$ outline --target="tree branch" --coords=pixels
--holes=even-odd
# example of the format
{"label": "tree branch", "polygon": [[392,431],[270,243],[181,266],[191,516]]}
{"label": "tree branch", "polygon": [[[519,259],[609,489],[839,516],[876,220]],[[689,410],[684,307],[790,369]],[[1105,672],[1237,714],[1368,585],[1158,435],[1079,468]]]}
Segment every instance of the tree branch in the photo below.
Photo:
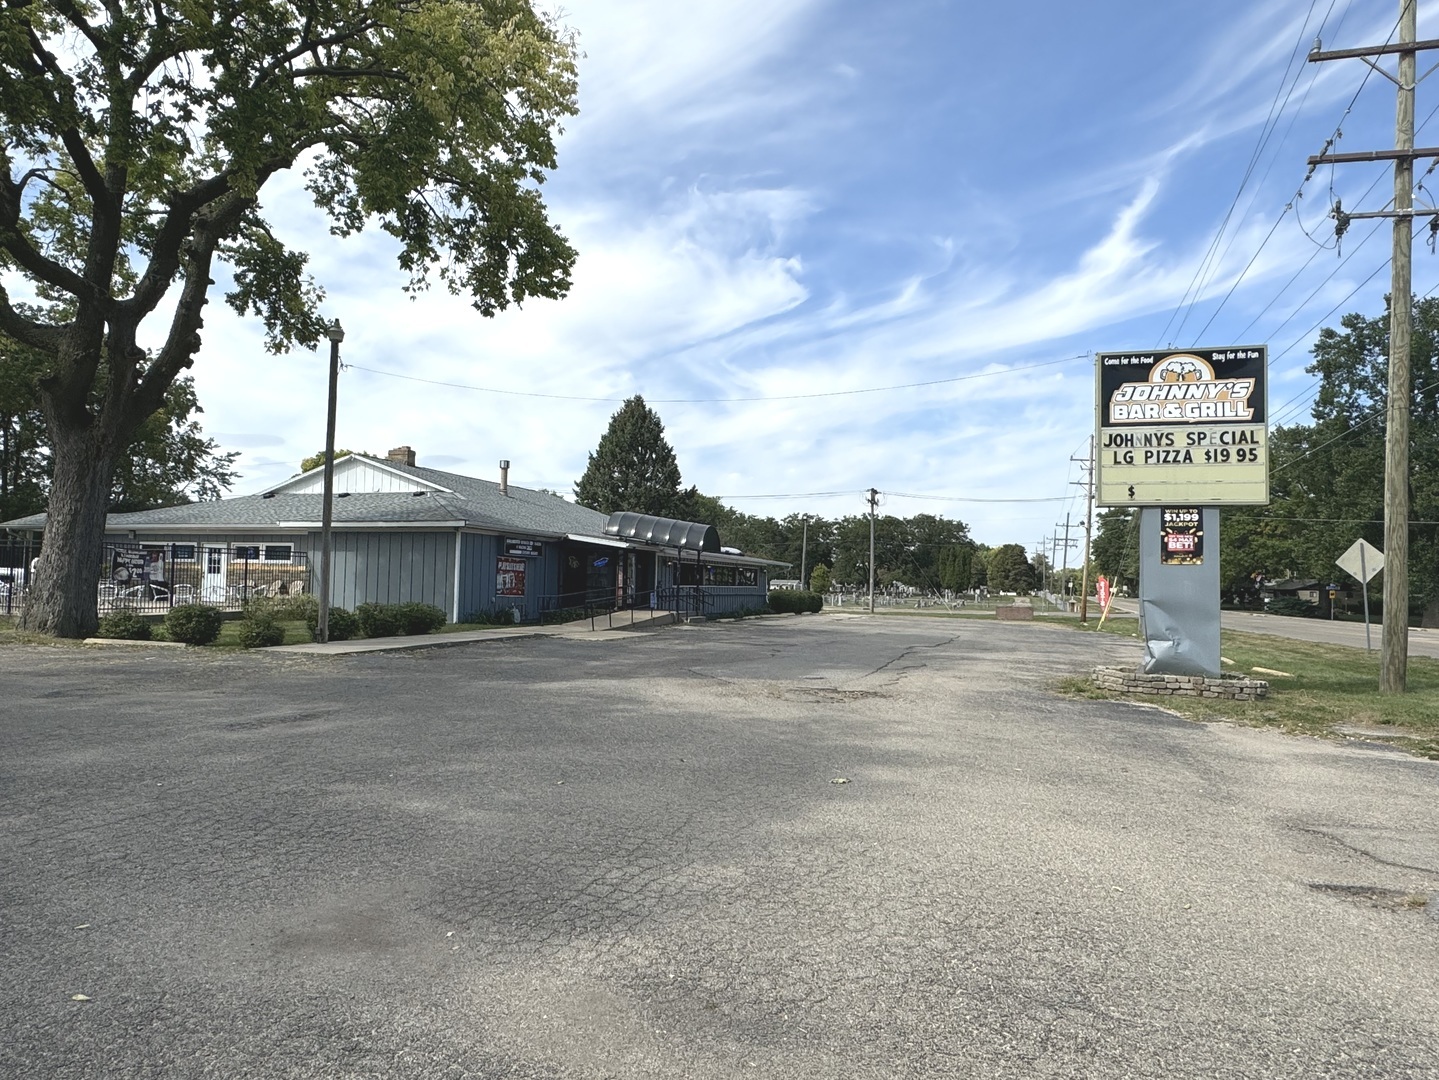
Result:
{"label": "tree branch", "polygon": [[85,20],[81,11],[69,0],[51,0],[52,6],[87,39],[98,54],[104,50],[106,43],[104,39],[93,26]]}
{"label": "tree branch", "polygon": [[210,215],[197,221],[190,235],[189,266],[165,345],[133,390],[124,412],[126,421],[135,425],[162,406],[167,389],[182,370],[190,365],[200,346],[199,331],[203,324],[202,313],[212,281],[210,275],[214,253],[220,241],[232,234],[255,203],[253,198],[230,193]]}
{"label": "tree branch", "polygon": [[24,317],[14,307],[5,288],[0,283],[0,331],[23,344],[47,352],[53,351],[62,332],[60,328]]}
{"label": "tree branch", "polygon": [[[91,156],[77,127],[73,124],[58,125],[58,133],[62,143],[75,165],[78,174],[92,200],[98,206],[110,202],[110,194],[100,173]],[[69,83],[70,79],[31,27],[27,26],[27,34],[35,63],[29,66],[32,74],[44,78],[47,74],[51,83],[58,86]],[[52,101],[57,107],[57,115],[73,116],[78,110],[74,100],[65,101],[52,94]]]}
{"label": "tree branch", "polygon": [[41,253],[24,234],[19,227],[23,190],[9,175],[7,170],[0,178],[0,247],[26,271],[43,282],[74,295],[79,299],[108,306],[109,299],[78,273]]}

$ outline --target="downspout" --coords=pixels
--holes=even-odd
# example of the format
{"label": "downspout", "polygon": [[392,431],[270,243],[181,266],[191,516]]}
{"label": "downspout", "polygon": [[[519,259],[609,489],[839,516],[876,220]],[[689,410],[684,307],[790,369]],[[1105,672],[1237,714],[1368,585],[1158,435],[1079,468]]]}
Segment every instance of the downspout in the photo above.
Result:
{"label": "downspout", "polygon": [[460,596],[462,540],[463,535],[462,529],[457,527],[455,531],[455,547],[453,577],[453,589],[450,619],[451,623],[458,623],[460,619],[459,605]]}

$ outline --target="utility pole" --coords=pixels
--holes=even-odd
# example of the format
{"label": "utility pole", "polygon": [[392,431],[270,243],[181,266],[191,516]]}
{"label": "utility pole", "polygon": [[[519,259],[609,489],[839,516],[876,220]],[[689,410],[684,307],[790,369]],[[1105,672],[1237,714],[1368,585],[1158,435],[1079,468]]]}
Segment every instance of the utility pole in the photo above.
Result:
{"label": "utility pole", "polygon": [[878,495],[878,490],[872,487],[869,491],[870,519],[869,574],[869,612],[874,614],[875,608],[875,529]]}
{"label": "utility pole", "polygon": [[1087,598],[1094,495],[1094,468],[1095,440],[1092,434],[1089,439],[1089,448],[1087,458],[1071,458],[1071,461],[1080,461],[1085,472],[1085,480],[1077,483],[1086,489],[1086,509],[1084,551],[1079,602],[1079,621],[1083,624],[1087,624]]}
{"label": "utility pole", "polygon": [[[1063,565],[1061,577],[1061,592],[1067,599],[1067,585],[1068,555],[1072,542],[1070,538],[1071,524],[1071,515],[1066,512],[1066,520],[1063,526],[1064,530],[1063,545]],[[1057,522],[1055,527],[1059,528]]]}
{"label": "utility pole", "polygon": [[330,344],[326,437],[323,479],[321,557],[316,639],[321,644],[329,641],[329,612],[331,596],[331,566],[334,454],[340,345],[345,335],[337,317],[326,331]]}
{"label": "utility pole", "polygon": [[[1311,169],[1323,164],[1393,160],[1394,164],[1394,210],[1346,214],[1336,204],[1335,215],[1340,231],[1356,218],[1390,217],[1393,221],[1389,364],[1387,386],[1385,478],[1385,575],[1380,692],[1386,695],[1406,691],[1408,634],[1409,426],[1412,388],[1410,366],[1412,307],[1413,164],[1416,158],[1439,156],[1439,148],[1414,149],[1414,104],[1417,52],[1439,49],[1439,40],[1417,41],[1417,0],[1401,0],[1397,43],[1326,52],[1317,47],[1308,56],[1309,63],[1358,57],[1397,85],[1395,150],[1337,154],[1325,153],[1307,159]],[[1397,79],[1368,58],[1397,54]]]}
{"label": "utility pole", "polygon": [[800,584],[801,590],[807,590],[806,566],[807,556],[807,525],[808,523],[807,514],[803,516],[803,527],[802,550]]}

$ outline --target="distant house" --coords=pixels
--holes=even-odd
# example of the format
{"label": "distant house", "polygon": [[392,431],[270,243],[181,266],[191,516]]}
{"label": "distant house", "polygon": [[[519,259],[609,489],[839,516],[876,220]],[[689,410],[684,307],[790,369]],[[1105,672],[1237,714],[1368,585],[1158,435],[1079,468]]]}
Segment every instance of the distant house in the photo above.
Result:
{"label": "distant house", "polygon": [[1314,579],[1290,579],[1277,581],[1265,581],[1260,588],[1260,594],[1266,600],[1282,597],[1291,597],[1315,604],[1319,604],[1323,585]]}
{"label": "distant house", "polygon": [[[335,461],[332,524],[331,603],[348,609],[365,602],[424,602],[442,608],[454,622],[476,613],[518,611],[523,619],[588,603],[697,609],[712,615],[764,604],[770,570],[789,565],[721,551],[715,527],[628,514],[605,515],[550,493],[509,485],[504,462],[497,482],[417,466],[413,449],[401,446],[382,459],[353,454]],[[253,495],[107,517],[107,562],[101,573],[101,600],[132,595],[161,606],[191,600],[236,607],[246,596],[314,592],[319,580],[324,468],[318,467]],[[10,531],[38,535],[44,528],[44,514],[0,524]]]}

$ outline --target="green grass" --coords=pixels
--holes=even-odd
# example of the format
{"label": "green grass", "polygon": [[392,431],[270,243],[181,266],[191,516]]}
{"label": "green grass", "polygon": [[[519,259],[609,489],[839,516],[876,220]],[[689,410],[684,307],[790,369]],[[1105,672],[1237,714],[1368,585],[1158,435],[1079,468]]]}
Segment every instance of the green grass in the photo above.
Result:
{"label": "green grass", "polygon": [[[240,648],[238,637],[241,624],[241,620],[227,620],[222,624],[220,634],[216,641],[209,648]],[[311,639],[307,624],[302,620],[284,621],[280,624],[285,628],[285,638],[283,644],[288,645],[310,643]],[[162,628],[157,628],[157,637],[163,636],[159,632]]]}
{"label": "green grass", "polygon": [[[1343,735],[1338,729],[1349,726],[1382,730],[1386,739],[1427,757],[1439,758],[1439,659],[1410,656],[1408,664],[1408,692],[1402,695],[1379,695],[1379,654],[1345,646],[1308,642],[1222,629],[1220,654],[1229,661],[1223,670],[1268,680],[1270,696],[1254,703],[1166,697],[1163,706],[1194,720],[1226,720],[1319,736]],[[1087,678],[1066,679],[1065,690],[1090,697],[1120,697],[1096,690]],[[1102,631],[1136,638],[1137,619],[1108,619]],[[1257,666],[1288,673],[1288,677],[1253,671]]]}

